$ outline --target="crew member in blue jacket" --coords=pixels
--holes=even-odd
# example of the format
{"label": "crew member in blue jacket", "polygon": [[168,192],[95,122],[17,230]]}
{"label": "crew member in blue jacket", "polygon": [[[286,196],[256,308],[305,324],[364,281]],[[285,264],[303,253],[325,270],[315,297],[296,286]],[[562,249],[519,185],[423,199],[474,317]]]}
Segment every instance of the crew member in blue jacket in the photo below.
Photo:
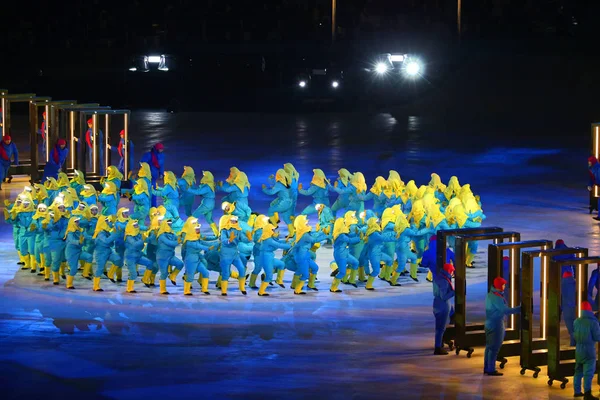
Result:
{"label": "crew member in blue jacket", "polygon": [[49,159],[45,166],[43,175],[42,182],[46,182],[47,178],[52,178],[57,179],[59,171],[63,169],[64,164],[67,158],[69,150],[66,146],[66,141],[63,139],[58,139],[57,143],[51,151]]}
{"label": "crew member in blue jacket", "polygon": [[[596,343],[600,341],[600,326],[597,318],[593,313],[591,305],[588,301],[581,302],[581,317],[577,318],[574,323],[574,334],[576,345],[575,369],[573,381],[574,391],[574,397],[582,397],[586,400],[598,400],[598,397],[592,396],[592,380],[595,373],[597,356]],[[581,390],[581,384],[583,378],[584,394]]]}
{"label": "crew member in blue jacket", "polygon": [[499,376],[504,375],[497,371],[495,365],[497,358],[505,336],[505,320],[508,315],[520,313],[521,306],[509,308],[503,295],[507,281],[500,277],[496,277],[493,282],[493,285],[486,297],[486,319],[485,323],[486,345],[484,359],[484,374],[490,376]]}
{"label": "crew member in blue jacket", "polygon": [[15,165],[19,165],[19,158],[18,151],[16,145],[12,141],[11,136],[7,135],[3,137],[2,142],[0,142],[0,188],[1,190],[1,185],[9,175],[9,171],[12,161]]}
{"label": "crew member in blue jacket", "polygon": [[452,263],[446,263],[439,275],[436,273],[433,284],[433,293],[434,297],[433,304],[433,311],[435,318],[435,344],[434,355],[447,355],[448,353],[443,347],[443,336],[449,321],[450,313],[452,307],[451,300],[455,295],[452,279],[455,269]]}

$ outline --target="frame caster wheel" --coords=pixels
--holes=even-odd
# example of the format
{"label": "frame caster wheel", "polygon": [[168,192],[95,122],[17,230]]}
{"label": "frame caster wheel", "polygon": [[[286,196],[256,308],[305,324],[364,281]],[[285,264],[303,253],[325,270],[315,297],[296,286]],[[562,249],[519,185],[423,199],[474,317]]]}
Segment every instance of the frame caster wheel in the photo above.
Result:
{"label": "frame caster wheel", "polygon": [[504,367],[507,362],[507,360],[503,360],[500,364],[500,368],[503,369],[504,369]]}
{"label": "frame caster wheel", "polygon": [[467,353],[467,358],[471,358],[472,355],[474,350],[469,350]]}
{"label": "frame caster wheel", "polygon": [[539,374],[539,371],[535,371],[537,372],[534,372],[533,377],[534,378],[538,378]]}
{"label": "frame caster wheel", "polygon": [[525,375],[526,370],[522,368],[520,371],[520,375]]}
{"label": "frame caster wheel", "polygon": [[561,389],[565,389],[566,387],[567,382],[562,382],[560,386]]}
{"label": "frame caster wheel", "polygon": [[552,386],[553,382],[553,381],[551,378],[550,380],[548,380],[547,384],[549,385],[547,386]]}
{"label": "frame caster wheel", "polygon": [[447,344],[450,351],[453,351],[454,349],[454,343],[453,341],[449,341]]}
{"label": "frame caster wheel", "polygon": [[459,355],[460,351],[459,347],[456,347],[455,350],[455,354],[458,355]]}

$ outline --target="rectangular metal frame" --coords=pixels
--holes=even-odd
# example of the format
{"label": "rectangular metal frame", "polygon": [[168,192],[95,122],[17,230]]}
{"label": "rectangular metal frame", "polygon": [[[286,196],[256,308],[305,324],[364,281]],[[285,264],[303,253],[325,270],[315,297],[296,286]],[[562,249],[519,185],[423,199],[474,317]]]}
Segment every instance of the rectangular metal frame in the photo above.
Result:
{"label": "rectangular metal frame", "polygon": [[67,105],[51,105],[50,107],[51,117],[50,121],[51,123],[49,132],[52,144],[61,137],[61,133],[65,132],[63,138],[67,139],[66,132],[66,122],[68,119],[65,113],[60,112],[74,109],[93,108],[98,108],[101,106],[97,103],[86,103],[82,104],[75,104],[71,106]]}
{"label": "rectangular metal frame", "polygon": [[[534,377],[536,377],[540,370],[539,366],[547,365],[548,360],[546,323],[548,316],[547,312],[548,288],[548,267],[550,258],[558,255],[588,256],[588,248],[572,248],[556,249],[540,251],[527,251],[522,253],[521,271],[522,283],[521,287],[522,297],[521,324],[521,347],[520,362],[522,375],[527,370],[535,371]],[[534,258],[541,258],[540,285],[540,329],[541,337],[535,338],[533,333],[534,287]],[[574,358],[574,350],[563,350],[565,359]],[[572,265],[573,260],[569,260]]]}
{"label": "rectangular metal frame", "polygon": [[[52,107],[61,105],[70,106],[74,105],[78,102],[75,100],[70,100],[52,101],[49,100],[45,101],[31,101],[29,114],[30,116],[30,131],[31,165],[30,174],[33,181],[37,181],[39,178],[40,166],[48,162],[50,150],[51,147],[55,141],[50,134],[54,121],[52,117]],[[38,124],[38,107],[43,107],[46,114],[46,122],[45,126],[46,134],[46,157],[42,160],[39,159],[38,149],[39,145]]]}
{"label": "rectangular metal frame", "polygon": [[10,110],[10,106],[12,102],[28,102],[35,98],[36,94],[32,93],[16,94],[10,94],[0,94],[0,104],[2,120],[3,127],[2,132],[2,136],[6,136],[10,131],[11,125]]}
{"label": "rectangular metal frame", "polygon": [[[540,247],[540,251],[552,248],[553,244],[551,240],[530,240],[510,243],[490,244],[488,248],[488,287],[492,287],[495,277],[500,276],[507,280],[509,284],[509,307],[515,307],[521,304],[521,249]],[[521,352],[521,319],[513,314],[510,317],[507,329],[507,338],[504,342],[499,354],[502,358],[519,355]],[[510,266],[509,276],[504,276],[504,252],[508,250],[508,255]]]}
{"label": "rectangular metal frame", "polygon": [[[456,237],[455,252],[455,312],[454,316],[455,326],[455,345],[458,352],[462,350],[468,352],[468,356],[473,353],[473,346],[485,346],[485,329],[473,330],[467,330],[466,321],[466,255],[468,242],[486,240],[494,240],[495,243],[501,242],[505,239],[509,239],[512,243],[520,241],[520,233],[509,231],[483,234],[465,235]],[[514,339],[511,335],[507,335],[507,339]],[[490,271],[488,266],[488,281],[489,279]],[[479,324],[483,327],[485,324]]]}
{"label": "rectangular metal frame", "polygon": [[447,230],[439,230],[436,234],[437,238],[436,259],[436,269],[438,272],[442,270],[446,260],[446,250],[448,243],[448,238],[463,235],[474,235],[481,234],[502,232],[504,228],[496,227],[480,227],[476,228],[453,229]]}
{"label": "rectangular metal frame", "polygon": [[[502,232],[504,228],[498,227],[480,227],[476,228],[468,228],[444,230],[439,230],[436,234],[437,238],[436,251],[436,270],[437,272],[441,271],[446,260],[447,254],[446,250],[447,248],[449,238],[461,235],[495,233]],[[444,333],[443,342],[445,343],[452,344],[455,337],[455,325],[448,325]],[[483,324],[471,324],[466,326],[467,331],[472,331],[484,329]]]}
{"label": "rectangular metal frame", "polygon": [[[104,115],[104,143],[100,144],[104,147],[104,163],[107,168],[111,163],[111,153],[110,137],[111,133],[110,128],[110,123],[111,117],[123,115],[123,127],[125,144],[123,149],[125,161],[124,170],[124,179],[125,181],[130,168],[129,161],[129,127],[131,110],[122,109],[118,110],[102,109],[91,110],[86,109],[79,112],[79,141],[84,142],[84,135],[87,130],[87,117],[91,116],[93,121],[92,124],[92,131],[95,139],[97,134],[99,122],[98,118]],[[106,176],[106,169],[100,172],[99,163],[99,158],[96,151],[97,147],[94,145],[93,162],[91,174],[86,169],[87,167],[85,158],[87,147],[82,145],[80,149],[79,169],[85,173],[86,177],[93,175],[99,177]]]}
{"label": "rectangular metal frame", "polygon": [[82,140],[80,129],[80,114],[83,112],[88,111],[92,112],[100,110],[110,110],[110,107],[106,106],[86,105],[77,105],[70,107],[65,107],[59,108],[59,117],[60,121],[59,126],[59,132],[57,138],[62,137],[67,141],[70,149],[70,153],[67,162],[67,169],[68,173],[72,173],[74,169],[81,169],[80,164],[81,154],[83,154],[84,146],[80,144]]}
{"label": "rectangular metal frame", "polygon": [[567,260],[551,260],[549,267],[548,313],[547,343],[548,353],[548,370],[549,384],[554,380],[563,382],[561,388],[568,382],[567,376],[573,376],[574,372],[575,362],[574,357],[568,357],[560,347],[561,298],[562,267],[568,265],[575,265],[575,279],[577,287],[577,317],[581,316],[581,302],[587,299],[588,264],[600,264],[600,257],[586,257]]}

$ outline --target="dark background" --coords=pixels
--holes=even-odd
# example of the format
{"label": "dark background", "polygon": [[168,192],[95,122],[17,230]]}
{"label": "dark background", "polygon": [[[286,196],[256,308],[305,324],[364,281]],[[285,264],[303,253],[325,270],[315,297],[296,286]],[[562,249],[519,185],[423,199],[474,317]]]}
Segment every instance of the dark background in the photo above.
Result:
{"label": "dark background", "polygon": [[[128,83],[127,69],[133,54],[172,54],[179,58],[194,57],[203,67],[201,72],[182,78],[183,82],[156,82],[155,94],[167,103],[174,86],[188,88],[194,98],[236,99],[250,107],[254,96],[268,96],[289,84],[291,71],[300,53],[339,54],[349,63],[366,62],[377,52],[404,51],[417,54],[427,63],[426,92],[410,103],[415,107],[450,108],[453,116],[465,110],[475,119],[483,108],[496,114],[526,112],[536,116],[564,114],[587,120],[597,118],[598,100],[598,31],[593,21],[600,13],[600,3],[589,0],[463,0],[462,34],[459,39],[456,22],[457,0],[338,0],[336,45],[331,44],[330,2],[321,0],[223,1],[136,1],[68,0],[59,2],[41,0],[34,3],[14,2],[7,9],[0,27],[0,38],[5,58],[0,68],[0,85],[13,92],[32,91],[40,95],[120,106],[145,106]],[[219,68],[218,58],[238,57],[252,72],[242,74]],[[221,102],[218,107],[226,111],[229,102]],[[264,71],[259,69],[261,56],[265,61]]]}

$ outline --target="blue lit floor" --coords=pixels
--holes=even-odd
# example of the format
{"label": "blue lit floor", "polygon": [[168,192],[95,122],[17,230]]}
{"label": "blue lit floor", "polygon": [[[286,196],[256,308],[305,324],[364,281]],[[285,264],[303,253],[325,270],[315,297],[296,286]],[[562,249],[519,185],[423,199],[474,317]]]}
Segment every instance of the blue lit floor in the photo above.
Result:
{"label": "blue lit floor", "polygon": [[[318,252],[320,291],[294,297],[290,289],[270,288],[271,297],[261,299],[252,289],[245,298],[232,281],[227,299],[218,295],[211,275],[211,296],[200,296],[197,284],[193,298],[182,297],[182,286],[168,286],[171,296],[162,296],[138,283],[136,295],[125,294],[125,285],[102,280],[103,293],[91,292],[91,282],[76,277],[74,292],[52,285],[18,267],[9,226],[0,223],[0,303],[0,373],[7,398],[29,398],[47,396],[132,399],[137,398],[235,398],[244,399],[295,398],[367,399],[380,398],[482,398],[539,399],[572,397],[572,385],[565,390],[547,386],[544,368],[539,379],[519,375],[518,358],[511,358],[500,379],[482,376],[483,348],[478,348],[470,360],[463,355],[433,356],[433,325],[431,286],[420,275],[420,284],[402,279],[403,286],[395,289],[377,279],[374,292],[344,286],[342,294],[329,294],[331,249],[326,247]],[[543,150],[494,148],[465,155],[444,151],[418,154],[416,159],[407,158],[411,174],[422,182],[434,170],[445,180],[454,173],[481,195],[488,219],[485,223],[521,232],[523,239],[564,239],[567,244],[589,247],[591,254],[600,254],[599,226],[588,216],[585,186],[585,152],[567,153],[581,158],[583,171],[577,166],[565,172],[550,164],[560,150]],[[248,171],[254,188],[285,161],[294,161],[307,185],[312,167],[321,167],[311,157],[328,159],[328,174],[349,163],[350,170],[364,170],[370,183],[376,173],[386,175],[395,163],[367,152],[356,158],[309,151],[305,154],[272,153],[268,160],[217,161],[215,156],[201,160],[224,180],[231,162]],[[469,310],[474,319],[481,318],[485,290],[485,267],[468,271]],[[267,198],[255,192],[250,204],[259,211],[266,211]],[[3,195],[15,197],[23,182],[4,186]],[[180,171],[182,156],[171,146],[173,170]],[[483,244],[476,260],[481,267],[488,258]],[[199,173],[204,166],[192,164]],[[286,287],[292,278],[286,275]]]}

